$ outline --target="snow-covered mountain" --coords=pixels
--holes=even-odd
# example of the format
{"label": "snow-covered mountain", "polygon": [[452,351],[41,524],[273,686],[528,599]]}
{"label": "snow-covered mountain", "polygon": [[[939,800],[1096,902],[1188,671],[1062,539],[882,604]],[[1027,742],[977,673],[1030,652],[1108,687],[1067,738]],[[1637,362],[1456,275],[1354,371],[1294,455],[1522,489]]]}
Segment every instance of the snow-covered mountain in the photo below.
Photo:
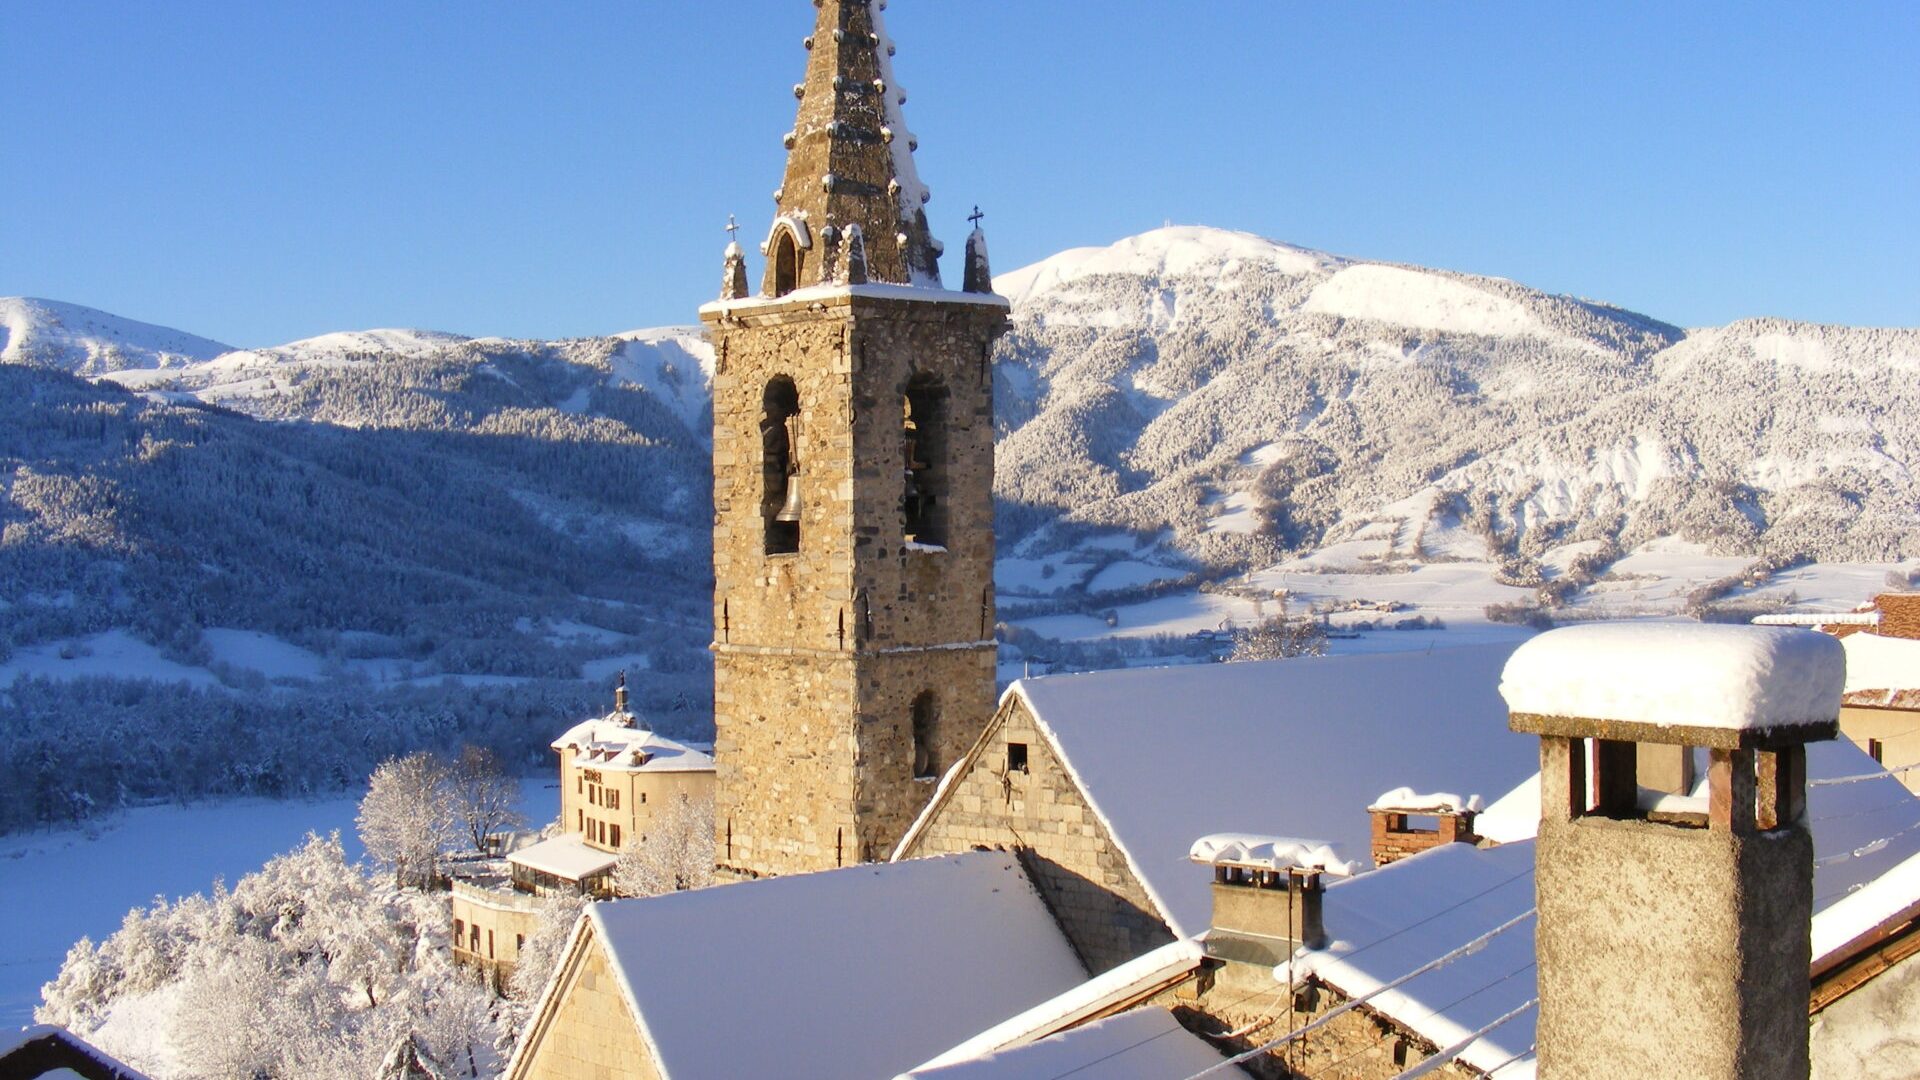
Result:
{"label": "snow-covered mountain", "polygon": [[90,375],[130,368],[160,368],[207,360],[230,351],[231,347],[205,338],[63,302],[20,297],[0,298],[0,363],[21,363]]}
{"label": "snow-covered mountain", "polygon": [[998,278],[995,286],[1015,300],[1015,328],[1002,346],[996,396],[1002,431],[998,468],[1003,552],[1032,558],[1129,533],[1148,563],[1240,570],[1355,538],[1377,539],[1380,559],[1489,559],[1521,574],[1567,543],[1601,541],[1621,549],[1672,534],[1733,554],[1881,560],[1920,555],[1920,385],[1920,332],[1822,326],[1767,319],[1690,332],[1601,303],[1542,293],[1502,279],[1336,257],[1223,230],[1167,227],[1103,248],[1076,249]]}

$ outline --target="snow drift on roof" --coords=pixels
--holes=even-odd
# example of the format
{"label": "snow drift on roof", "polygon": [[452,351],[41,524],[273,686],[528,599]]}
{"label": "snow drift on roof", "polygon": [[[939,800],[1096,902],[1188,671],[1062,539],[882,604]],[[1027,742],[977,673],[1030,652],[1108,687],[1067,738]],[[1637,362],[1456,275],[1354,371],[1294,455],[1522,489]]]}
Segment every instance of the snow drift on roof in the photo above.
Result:
{"label": "snow drift on roof", "polygon": [[1538,768],[1536,743],[1509,731],[1495,683],[1513,645],[1501,644],[1406,654],[1314,658],[1101,672],[1020,680],[1008,692],[1022,697],[1177,936],[1190,936],[1207,928],[1211,909],[1208,873],[1186,858],[1195,838],[1223,831],[1325,838],[1352,858],[1363,859],[1370,846],[1369,801],[1392,783],[1410,783],[1430,788],[1506,790]]}
{"label": "snow drift on roof", "polygon": [[1342,876],[1354,873],[1355,864],[1341,859],[1329,845],[1313,840],[1242,833],[1216,833],[1197,839],[1190,848],[1189,857],[1193,862],[1279,870],[1294,868],[1323,870]]}
{"label": "snow drift on roof", "polygon": [[1581,625],[1549,631],[1521,645],[1504,670],[1499,688],[1512,712],[1732,730],[1755,730],[1833,720],[1838,716],[1845,661],[1840,642],[1825,635],[1791,628],[1633,623]]}
{"label": "snow drift on roof", "polygon": [[618,859],[615,855],[586,846],[579,833],[569,833],[544,840],[513,852],[507,856],[509,863],[521,865],[533,870],[576,882],[611,869]]}
{"label": "snow drift on roof", "polygon": [[1839,640],[1845,655],[1845,692],[1852,693],[1871,690],[1894,690],[1920,688],[1920,640],[1888,637],[1870,633],[1855,633]]}
{"label": "snow drift on roof", "polygon": [[1199,1037],[1182,1028],[1166,1008],[1150,1007],[1126,1012],[1019,1047],[944,1066],[926,1067],[903,1075],[895,1080],[1050,1080],[1072,1074],[1111,1080],[1173,1080],[1219,1065],[1224,1056]]}
{"label": "snow drift on roof", "polygon": [[978,853],[855,867],[591,906],[588,915],[630,1003],[668,1076],[681,1077],[760,1076],[794,1078],[891,1077],[1007,1017],[1080,984],[1086,974],[1014,857],[1007,853]]}
{"label": "snow drift on roof", "polygon": [[613,712],[604,717],[578,723],[549,744],[556,751],[576,750],[572,761],[576,766],[628,772],[663,772],[714,771],[715,765],[710,755],[685,744],[652,731],[630,713]]}

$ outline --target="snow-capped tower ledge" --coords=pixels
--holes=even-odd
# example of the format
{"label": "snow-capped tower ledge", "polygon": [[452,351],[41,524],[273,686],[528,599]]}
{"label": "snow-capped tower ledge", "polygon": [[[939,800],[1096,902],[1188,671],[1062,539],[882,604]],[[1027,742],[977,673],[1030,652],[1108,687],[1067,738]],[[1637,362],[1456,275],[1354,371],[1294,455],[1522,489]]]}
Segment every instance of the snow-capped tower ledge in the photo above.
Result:
{"label": "snow-capped tower ledge", "polygon": [[938,258],[943,248],[930,234],[924,207],[931,195],[917,175],[912,154],[918,143],[905,125],[902,107],[908,95],[894,80],[891,61],[894,48],[885,31],[881,3],[874,0],[819,0],[815,30],[804,42],[810,54],[804,82],[794,87],[799,103],[794,128],[784,137],[789,154],[783,182],[776,194],[776,215],[761,252],[767,257],[762,294],[772,298],[797,289],[847,280],[843,247],[849,226],[858,226],[864,242],[864,260],[868,282],[940,289]]}

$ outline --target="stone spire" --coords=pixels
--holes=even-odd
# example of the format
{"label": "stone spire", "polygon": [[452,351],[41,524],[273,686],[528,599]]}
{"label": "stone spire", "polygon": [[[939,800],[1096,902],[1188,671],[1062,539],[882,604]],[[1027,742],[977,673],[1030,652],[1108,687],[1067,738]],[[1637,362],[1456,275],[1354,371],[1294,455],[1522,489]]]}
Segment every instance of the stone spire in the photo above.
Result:
{"label": "stone spire", "polygon": [[[815,0],[819,12],[814,32],[806,41],[810,54],[805,81],[794,88],[800,102],[794,129],[784,139],[790,154],[766,248],[767,262],[764,291],[768,296],[819,284],[848,281],[849,269],[863,263],[867,281],[939,288],[938,259],[941,248],[929,233],[924,207],[929,195],[913,167],[915,140],[904,124],[902,108],[907,95],[893,79],[890,44],[881,14],[885,0]],[[848,227],[859,226],[864,258],[847,258]]]}

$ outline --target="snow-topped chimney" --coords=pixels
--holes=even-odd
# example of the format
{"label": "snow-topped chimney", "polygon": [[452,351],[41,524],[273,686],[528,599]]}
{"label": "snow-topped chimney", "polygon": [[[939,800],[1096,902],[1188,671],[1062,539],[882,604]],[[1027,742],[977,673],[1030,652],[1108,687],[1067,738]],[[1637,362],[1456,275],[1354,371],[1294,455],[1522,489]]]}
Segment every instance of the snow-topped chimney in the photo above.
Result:
{"label": "snow-topped chimney", "polygon": [[1224,960],[1269,968],[1287,961],[1299,947],[1322,948],[1327,940],[1322,918],[1323,874],[1347,875],[1353,869],[1326,844],[1317,841],[1238,834],[1215,834],[1196,840],[1190,851],[1190,860],[1211,866],[1213,873],[1213,914],[1205,945],[1209,954]]}
{"label": "snow-topped chimney", "polygon": [[1478,795],[1464,799],[1451,793],[1421,794],[1406,786],[1382,794],[1367,808],[1372,819],[1371,854],[1375,866],[1379,867],[1442,845],[1456,842],[1477,843],[1479,838],[1474,832],[1474,821],[1482,805]]}
{"label": "snow-topped chimney", "polygon": [[[1612,624],[1555,630],[1523,644],[1506,665],[1501,685],[1513,730],[1541,736],[1540,821],[1536,852],[1539,1074],[1545,1078],[1684,1076],[1716,1080],[1806,1079],[1814,849],[1804,813],[1805,743],[1835,738],[1844,668],[1842,646],[1826,635],[1785,628]],[[1708,796],[1699,800],[1643,789],[1636,781],[1639,748],[1643,745],[1706,749],[1710,758]]]}

